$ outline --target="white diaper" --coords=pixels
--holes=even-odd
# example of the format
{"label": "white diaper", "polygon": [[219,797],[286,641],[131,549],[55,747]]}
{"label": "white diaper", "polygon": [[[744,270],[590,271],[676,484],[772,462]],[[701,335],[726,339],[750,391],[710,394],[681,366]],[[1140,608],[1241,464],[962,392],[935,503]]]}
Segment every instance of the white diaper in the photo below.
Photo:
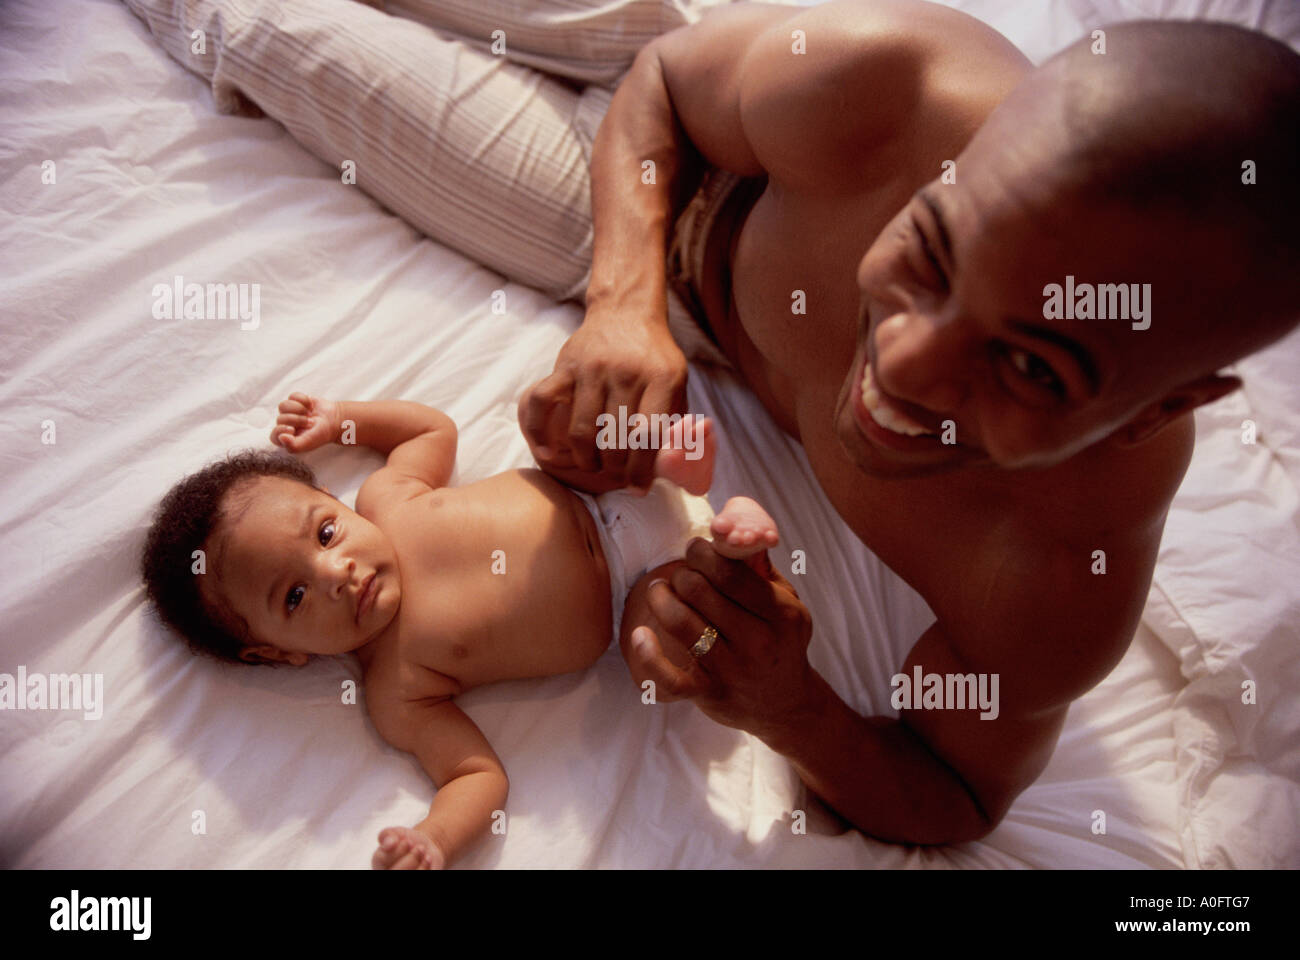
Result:
{"label": "white diaper", "polygon": [[711,539],[710,525],[715,513],[706,498],[690,494],[676,485],[659,477],[652,484],[646,496],[640,497],[626,490],[615,490],[596,496],[575,490],[595,519],[609,572],[613,613],[613,634],[616,640],[620,631],[624,603],[630,590],[645,572],[659,565],[682,557],[687,543],[695,536]]}

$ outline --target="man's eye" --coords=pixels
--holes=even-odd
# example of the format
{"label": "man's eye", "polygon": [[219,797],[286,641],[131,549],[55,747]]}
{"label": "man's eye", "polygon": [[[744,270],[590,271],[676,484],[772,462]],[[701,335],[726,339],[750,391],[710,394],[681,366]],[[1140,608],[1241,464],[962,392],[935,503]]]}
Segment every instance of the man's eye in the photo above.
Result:
{"label": "man's eye", "polygon": [[326,521],[321,527],[318,533],[318,539],[323,547],[328,545],[334,537],[335,533],[335,526],[333,521]]}
{"label": "man's eye", "polygon": [[927,266],[917,273],[938,286],[940,290],[948,290],[948,277],[931,247],[925,232],[921,228],[917,221],[913,220],[910,225],[913,230],[915,246],[920,247],[920,257]]}
{"label": "man's eye", "polygon": [[292,613],[296,607],[300,604],[305,592],[305,588],[301,586],[295,586],[290,589],[286,597],[286,606],[287,612]]}
{"label": "man's eye", "polygon": [[1048,364],[1039,357],[1026,351],[1010,347],[1007,352],[1008,360],[1022,376],[1026,380],[1047,388],[1060,395],[1064,395],[1064,386]]}

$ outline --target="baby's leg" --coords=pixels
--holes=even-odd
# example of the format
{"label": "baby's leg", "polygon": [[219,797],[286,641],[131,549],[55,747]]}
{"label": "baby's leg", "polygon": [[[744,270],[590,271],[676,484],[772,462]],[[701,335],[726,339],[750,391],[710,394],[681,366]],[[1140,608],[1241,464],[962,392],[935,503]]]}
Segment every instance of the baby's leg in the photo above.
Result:
{"label": "baby's leg", "polygon": [[655,476],[667,479],[692,494],[702,496],[710,489],[716,454],[716,440],[710,418],[688,414],[670,428],[655,458]]}

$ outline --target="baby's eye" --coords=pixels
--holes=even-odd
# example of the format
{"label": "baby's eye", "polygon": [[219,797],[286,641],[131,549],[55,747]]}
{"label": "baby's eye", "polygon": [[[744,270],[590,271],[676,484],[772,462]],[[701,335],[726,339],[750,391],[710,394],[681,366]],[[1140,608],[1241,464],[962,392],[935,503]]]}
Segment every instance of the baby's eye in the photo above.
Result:
{"label": "baby's eye", "polygon": [[326,521],[321,527],[318,533],[318,539],[323,547],[328,545],[334,537],[335,533],[335,526],[333,521]]}
{"label": "baby's eye", "polygon": [[1016,348],[1009,348],[1007,355],[1009,360],[1015,368],[1025,379],[1042,386],[1046,387],[1059,395],[1064,393],[1064,386],[1049,365],[1038,356]]}
{"label": "baby's eye", "polygon": [[291,588],[286,597],[286,606],[287,612],[292,613],[295,608],[299,605],[305,592],[305,588],[299,585]]}

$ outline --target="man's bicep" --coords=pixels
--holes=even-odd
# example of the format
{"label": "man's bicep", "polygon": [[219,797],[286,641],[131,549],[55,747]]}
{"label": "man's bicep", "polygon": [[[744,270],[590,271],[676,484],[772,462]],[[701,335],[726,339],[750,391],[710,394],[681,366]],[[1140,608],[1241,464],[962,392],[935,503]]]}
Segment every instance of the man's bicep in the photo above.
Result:
{"label": "man's bicep", "polygon": [[756,40],[768,29],[799,14],[803,8],[794,6],[745,2],[709,9],[698,23],[668,32],[647,46],[646,55],[657,55],[674,111],[686,135],[708,164],[745,176],[761,176],[766,172],[748,141],[741,118],[741,84],[743,68]]}

